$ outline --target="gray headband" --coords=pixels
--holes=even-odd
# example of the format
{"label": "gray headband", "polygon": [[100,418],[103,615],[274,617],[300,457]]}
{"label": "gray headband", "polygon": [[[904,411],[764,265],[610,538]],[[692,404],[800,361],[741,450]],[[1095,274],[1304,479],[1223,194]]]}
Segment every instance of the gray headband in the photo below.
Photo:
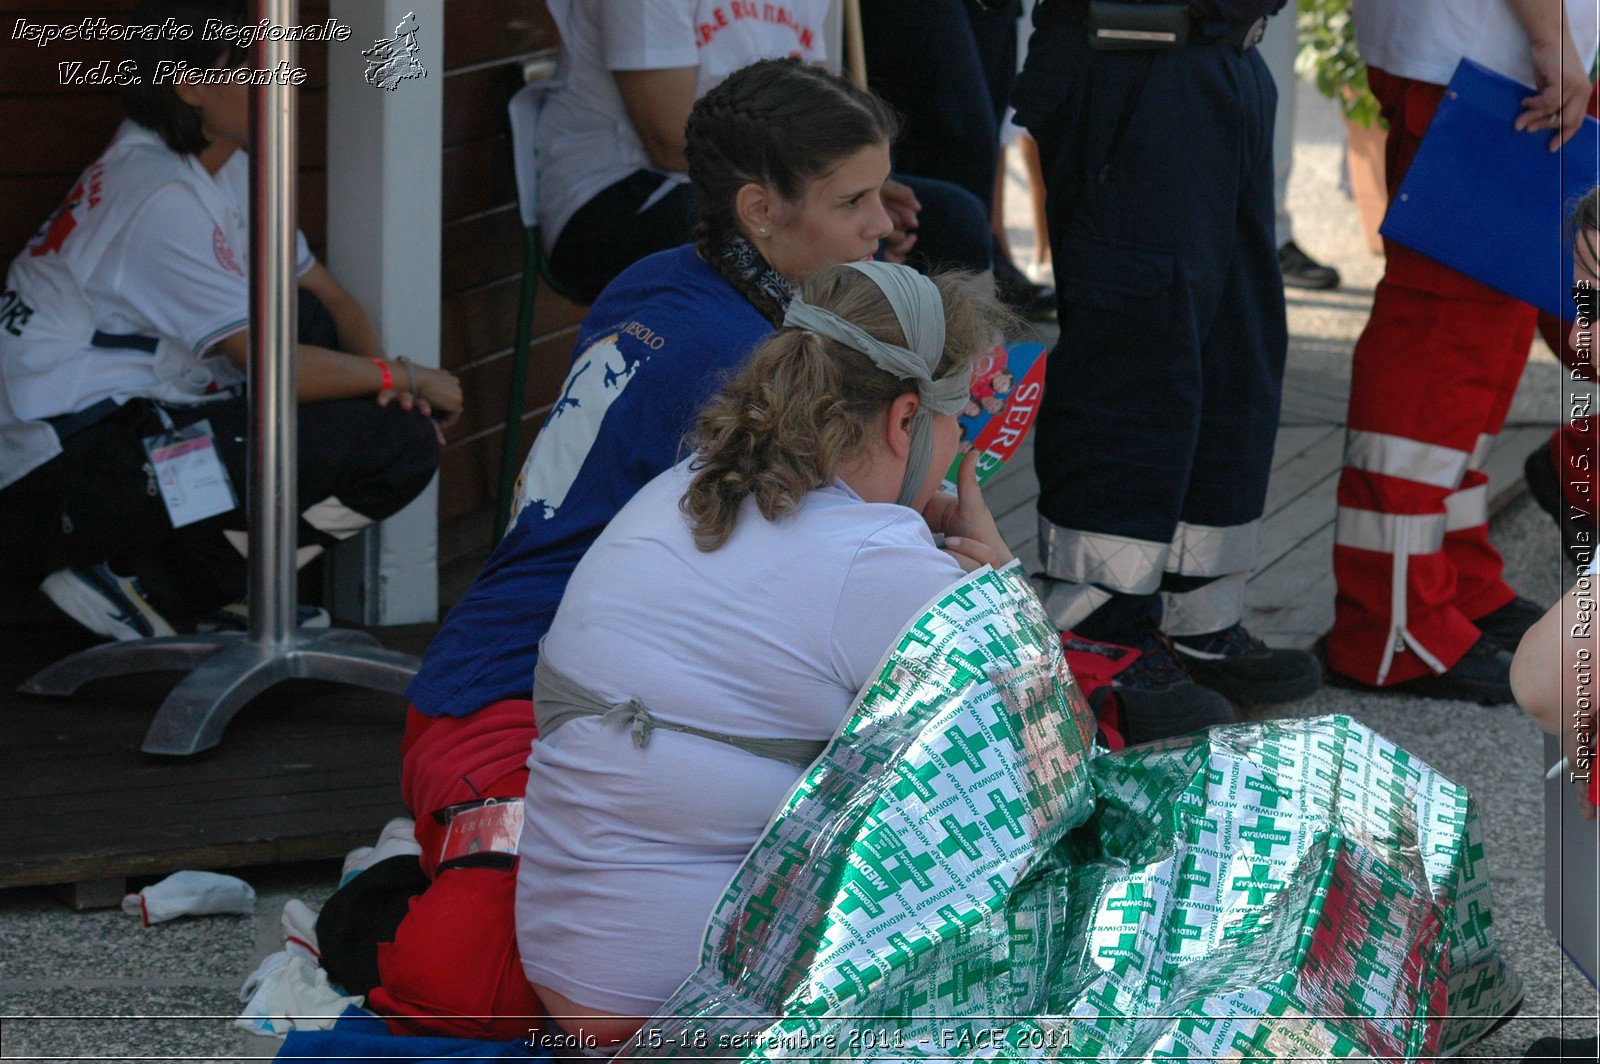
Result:
{"label": "gray headband", "polygon": [[931,413],[951,415],[960,412],[969,400],[970,378],[965,371],[938,380],[932,377],[943,355],[946,338],[943,301],[937,287],[928,278],[907,267],[874,261],[845,264],[871,279],[886,297],[909,344],[904,347],[878,340],[832,312],[806,303],[798,297],[790,302],[782,324],[810,331],[834,340],[868,357],[877,367],[901,380],[915,381],[920,404],[913,421],[910,455],[897,502],[911,507],[931,461],[932,436]]}

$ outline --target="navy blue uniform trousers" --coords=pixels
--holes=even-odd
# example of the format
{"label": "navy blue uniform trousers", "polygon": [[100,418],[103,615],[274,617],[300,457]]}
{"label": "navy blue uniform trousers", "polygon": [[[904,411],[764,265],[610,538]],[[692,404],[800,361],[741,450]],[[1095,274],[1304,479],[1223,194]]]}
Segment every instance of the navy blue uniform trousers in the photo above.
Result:
{"label": "navy blue uniform trousers", "polygon": [[1274,236],[1272,129],[1277,93],[1257,52],[1223,44],[1194,44],[1167,50],[1100,52],[1089,48],[1082,18],[1049,18],[1047,2],[1013,95],[1019,122],[1037,138],[1048,188],[1047,208],[1060,308],[1060,340],[1050,357],[1036,444],[1042,557],[1052,586],[1046,603],[1058,624],[1097,638],[1117,637],[1165,612],[1166,630],[1178,635],[1220,630],[1240,620],[1244,579],[1252,567],[1278,421],[1288,331]]}

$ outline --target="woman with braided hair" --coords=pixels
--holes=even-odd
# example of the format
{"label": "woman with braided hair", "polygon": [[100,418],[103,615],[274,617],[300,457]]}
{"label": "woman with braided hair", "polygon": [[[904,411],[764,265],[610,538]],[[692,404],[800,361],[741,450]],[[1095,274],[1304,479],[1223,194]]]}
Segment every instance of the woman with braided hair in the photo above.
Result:
{"label": "woman with braided hair", "polygon": [[826,744],[890,646],[930,600],[975,568],[1012,561],[975,484],[976,455],[963,462],[959,499],[938,492],[958,445],[957,414],[967,400],[973,357],[992,348],[1005,313],[964,274],[924,277],[906,267],[865,261],[821,270],[788,307],[783,329],[764,343],[700,415],[694,454],[647,484],[609,525],[577,568],[544,644],[533,689],[541,736],[532,748],[520,845],[516,924],[524,970],[555,1023],[586,1047],[601,1049],[633,1034],[695,968],[706,921],[730,879],[786,795]]}
{"label": "woman with braided hair", "polygon": [[418,711],[429,716],[463,716],[502,699],[526,699],[531,688],[537,643],[547,629],[573,567],[608,521],[646,482],[673,464],[699,407],[781,319],[796,286],[824,266],[871,258],[892,226],[881,200],[896,119],[877,98],[819,69],[791,60],[764,60],[736,72],[697,103],[688,123],[688,167],[700,211],[695,243],[652,255],[629,268],[610,285],[583,322],[565,385],[522,469],[511,527],[466,595],[444,623],[408,693]]}
{"label": "woman with braided hair", "polygon": [[[377,929],[377,976],[368,1000],[398,1027],[411,1032],[511,1038],[527,1031],[524,1019],[486,1020],[472,1017],[521,1016],[538,1010],[511,942],[512,854],[454,854],[450,824],[475,804],[522,796],[535,727],[531,701],[538,642],[548,628],[573,570],[603,528],[644,484],[674,464],[700,405],[780,322],[795,287],[822,267],[871,257],[892,228],[881,199],[896,121],[880,100],[821,70],[790,60],[772,60],[735,72],[698,102],[688,125],[688,167],[701,218],[695,243],[650,255],[610,283],[584,321],[564,387],[523,469],[513,525],[431,644],[407,695],[413,703],[403,744],[402,794],[415,818],[428,887],[401,922]],[[324,962],[347,988],[373,982],[356,978],[334,958]],[[364,890],[360,875],[346,889]]]}

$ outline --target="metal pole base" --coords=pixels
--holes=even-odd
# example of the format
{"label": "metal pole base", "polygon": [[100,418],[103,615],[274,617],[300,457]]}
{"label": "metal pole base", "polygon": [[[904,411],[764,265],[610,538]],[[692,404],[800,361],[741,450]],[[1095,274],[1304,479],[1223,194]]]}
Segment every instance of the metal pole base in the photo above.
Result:
{"label": "metal pole base", "polygon": [[217,745],[228,723],[253,697],[285,679],[314,679],[351,684],[401,695],[420,665],[418,658],[382,647],[372,635],[350,629],[298,630],[282,645],[257,643],[233,634],[190,635],[113,643],[93,647],[56,662],[18,686],[19,693],[60,697],[69,696],[90,680],[150,671],[192,670],[166,698],[146,734],[141,750],[150,754],[188,756]]}

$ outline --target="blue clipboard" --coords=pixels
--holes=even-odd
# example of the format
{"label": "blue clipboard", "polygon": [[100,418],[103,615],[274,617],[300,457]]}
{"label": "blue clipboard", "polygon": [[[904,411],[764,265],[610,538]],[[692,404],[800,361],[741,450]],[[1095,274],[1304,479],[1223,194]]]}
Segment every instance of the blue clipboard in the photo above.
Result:
{"label": "blue clipboard", "polygon": [[1559,154],[1549,152],[1550,131],[1517,132],[1512,125],[1522,111],[1521,102],[1536,90],[1464,58],[1458,67],[1415,158],[1381,225],[1381,234],[1496,289],[1569,321],[1575,316],[1569,293],[1573,281],[1572,248],[1565,221],[1584,194],[1600,183],[1600,124],[1590,117]]}

